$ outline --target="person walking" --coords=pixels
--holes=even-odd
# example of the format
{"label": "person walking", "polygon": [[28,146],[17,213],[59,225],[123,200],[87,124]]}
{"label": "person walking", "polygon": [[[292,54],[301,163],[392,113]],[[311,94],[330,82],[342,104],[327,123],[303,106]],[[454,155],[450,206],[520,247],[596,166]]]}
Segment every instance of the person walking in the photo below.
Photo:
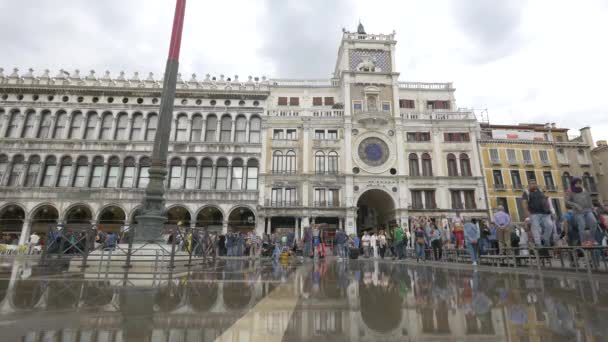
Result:
{"label": "person walking", "polygon": [[40,240],[40,236],[35,232],[34,232],[30,235],[29,239],[28,250],[28,254],[32,254],[32,251],[34,251],[36,246],[39,244]]}
{"label": "person walking", "polygon": [[395,255],[394,258],[397,259],[401,260],[405,258],[405,253],[404,248],[405,250],[404,241],[404,233],[400,226],[398,226],[394,229],[393,234],[394,239],[393,243]]}
{"label": "person walking", "polygon": [[425,259],[426,237],[426,233],[421,224],[417,223],[415,227],[415,231],[414,235],[415,241],[416,259],[418,263],[420,260],[424,261]]}
{"label": "person walking", "polygon": [[531,223],[531,228],[534,239],[534,242],[537,247],[541,246],[550,247],[551,245],[551,238],[553,234],[553,229],[554,225],[551,216],[551,205],[548,198],[546,196],[539,188],[535,180],[530,180],[529,182],[528,189],[522,196],[524,210]]}
{"label": "person walking", "polygon": [[437,261],[442,259],[442,233],[440,229],[436,226],[433,226],[431,233],[430,242],[433,252],[434,260]]}
{"label": "person walking", "polygon": [[363,236],[361,240],[364,252],[364,256],[367,258],[371,257],[370,256],[370,246],[371,248],[370,236],[368,232],[366,231]]}
{"label": "person walking", "polygon": [[455,217],[452,218],[453,234],[456,246],[456,249],[463,248],[464,238],[463,222],[459,212],[457,212]]}
{"label": "person walking", "polygon": [[472,262],[473,266],[477,266],[478,256],[478,244],[480,237],[480,233],[479,229],[476,224],[477,223],[475,219],[467,219],[464,224],[464,228],[465,246],[468,252]]}
{"label": "person walking", "polygon": [[370,241],[372,253],[372,257],[375,259],[379,258],[378,257],[378,241],[377,236],[375,232],[372,232],[371,236],[370,237]]}
{"label": "person walking", "polygon": [[378,248],[379,254],[381,259],[384,259],[385,253],[386,252],[387,240],[383,230],[382,229],[379,233],[378,238]]}
{"label": "person walking", "polygon": [[340,259],[346,258],[347,256],[345,253],[345,244],[347,240],[347,237],[343,229],[339,229],[336,233],[336,245],[338,257]]}
{"label": "person walking", "polygon": [[597,234],[598,226],[597,220],[593,211],[594,209],[591,194],[583,188],[583,184],[582,179],[578,177],[574,177],[570,183],[570,188],[566,194],[566,206],[572,209],[574,214],[574,220],[578,229],[581,243],[584,241],[583,236],[586,230],[590,231],[591,235],[595,238],[598,243],[601,243],[601,238],[597,241],[599,234]]}
{"label": "person walking", "polygon": [[250,232],[250,257],[253,258],[258,258],[259,256],[259,239],[255,231]]}
{"label": "person walking", "polygon": [[498,206],[497,211],[494,215],[493,219],[496,226],[499,248],[499,253],[504,255],[510,244],[511,228],[511,219],[510,215],[505,212],[503,206]]}

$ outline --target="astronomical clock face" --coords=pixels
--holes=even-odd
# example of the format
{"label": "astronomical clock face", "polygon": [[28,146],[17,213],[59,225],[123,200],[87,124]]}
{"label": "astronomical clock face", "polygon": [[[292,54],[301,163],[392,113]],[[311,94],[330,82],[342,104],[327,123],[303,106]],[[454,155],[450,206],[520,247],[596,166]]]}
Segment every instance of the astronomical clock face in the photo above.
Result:
{"label": "astronomical clock face", "polygon": [[361,160],[366,164],[370,166],[375,167],[383,165],[388,159],[390,154],[388,145],[381,139],[376,137],[370,137],[365,139],[359,144],[358,149],[358,155]]}

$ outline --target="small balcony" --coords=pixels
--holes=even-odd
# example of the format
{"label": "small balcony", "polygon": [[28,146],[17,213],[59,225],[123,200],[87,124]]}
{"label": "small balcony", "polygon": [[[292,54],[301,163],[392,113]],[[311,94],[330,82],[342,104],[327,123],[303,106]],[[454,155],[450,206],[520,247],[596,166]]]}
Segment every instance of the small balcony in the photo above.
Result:
{"label": "small balcony", "polygon": [[504,184],[494,184],[494,187],[495,191],[506,191],[506,185]]}
{"label": "small balcony", "polygon": [[521,184],[515,184],[513,185],[512,186],[512,190],[516,192],[521,191],[525,190],[524,189],[523,185]]}
{"label": "small balcony", "polygon": [[286,208],[301,207],[301,205],[299,201],[295,200],[284,200],[274,201],[267,199],[265,203],[267,207],[278,208]]}
{"label": "small balcony", "polygon": [[494,165],[499,165],[501,164],[501,160],[498,158],[491,158],[491,163]]}
{"label": "small balcony", "polygon": [[550,160],[543,159],[542,161],[541,159],[541,163],[543,167],[547,167],[551,166],[551,164]]}
{"label": "small balcony", "polygon": [[340,205],[339,201],[315,201],[314,203],[313,201],[313,206],[319,208],[339,208],[340,206]]}
{"label": "small balcony", "polygon": [[557,192],[558,190],[556,186],[552,184],[547,184],[545,187],[546,191],[551,192]]}
{"label": "small balcony", "polygon": [[508,164],[511,165],[519,165],[519,161],[516,159],[508,159]]}
{"label": "small balcony", "polygon": [[357,121],[362,124],[387,124],[391,119],[392,115],[390,111],[361,111],[356,114]]}
{"label": "small balcony", "polygon": [[534,164],[533,160],[531,159],[524,159],[524,165],[527,166],[533,166]]}

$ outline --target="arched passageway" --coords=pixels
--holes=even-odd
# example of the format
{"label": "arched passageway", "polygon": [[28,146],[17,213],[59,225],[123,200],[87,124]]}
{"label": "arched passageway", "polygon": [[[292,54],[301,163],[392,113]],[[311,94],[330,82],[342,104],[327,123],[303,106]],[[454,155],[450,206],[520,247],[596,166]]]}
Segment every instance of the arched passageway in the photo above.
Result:
{"label": "arched passageway", "polygon": [[90,227],[92,219],[92,215],[91,211],[87,206],[83,205],[77,205],[68,210],[65,216],[65,223],[68,228],[77,227]]}
{"label": "arched passageway", "polygon": [[238,231],[245,232],[252,231],[255,227],[255,216],[253,212],[248,208],[244,207],[235,208],[230,214],[228,221],[229,230],[234,231]]}
{"label": "arched passageway", "polygon": [[54,207],[50,205],[44,205],[35,210],[36,211],[32,214],[31,223],[31,231],[40,234],[46,234],[50,228],[56,226],[59,215],[58,210]]}
{"label": "arched passageway", "polygon": [[19,237],[20,237],[25,217],[25,212],[21,207],[17,205],[12,204],[4,207],[0,210],[0,230],[1,234],[0,238],[0,242],[8,244],[18,244]]}
{"label": "arched passageway", "polygon": [[108,206],[101,211],[98,218],[98,229],[102,230],[106,232],[119,232],[122,226],[124,226],[126,217],[124,210],[119,207],[115,206]]}
{"label": "arched passageway", "polygon": [[367,191],[360,196],[357,205],[357,228],[358,232],[371,229],[387,229],[390,223],[395,222],[395,205],[391,196],[386,191],[375,189]]}
{"label": "arched passageway", "polygon": [[174,206],[167,211],[167,221],[165,226],[169,228],[173,228],[178,226],[183,227],[190,227],[191,217],[190,213],[187,208],[180,206]]}
{"label": "arched passageway", "polygon": [[220,232],[222,230],[223,222],[223,214],[218,208],[214,207],[206,207],[199,211],[196,218],[196,226],[202,228],[206,228],[210,231],[216,231]]}

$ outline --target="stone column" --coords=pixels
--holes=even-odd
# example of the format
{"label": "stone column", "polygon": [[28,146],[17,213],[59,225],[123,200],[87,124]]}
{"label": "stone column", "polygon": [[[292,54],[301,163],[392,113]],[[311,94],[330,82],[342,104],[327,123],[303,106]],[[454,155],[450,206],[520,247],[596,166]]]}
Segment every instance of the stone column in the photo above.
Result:
{"label": "stone column", "polygon": [[269,216],[267,218],[266,228],[266,232],[267,234],[271,234],[271,230],[272,226],[271,225],[271,221],[272,217],[270,216]]}
{"label": "stone column", "polygon": [[33,129],[32,134],[32,138],[38,138],[38,132],[40,128],[41,121],[42,115],[41,117],[40,112],[39,110],[35,116]]}
{"label": "stone column", "polygon": [[73,158],[72,163],[69,178],[67,187],[73,187],[76,175],[76,171],[78,166],[77,159],[75,161]]}
{"label": "stone column", "polygon": [[303,158],[301,174],[307,174],[309,173],[311,158],[311,149],[310,128],[308,122],[304,122],[303,133],[303,145],[302,150]]}
{"label": "stone column", "polygon": [[231,133],[230,142],[234,142],[235,140],[235,132],[236,120],[232,119],[231,124]]}
{"label": "stone column", "polygon": [[70,132],[71,130],[73,117],[72,114],[68,113],[67,116],[66,125],[64,128],[64,132],[62,132],[62,136],[58,138],[67,140],[69,137]]}
{"label": "stone column", "polygon": [[118,123],[118,119],[117,115],[114,114],[116,113],[112,113],[112,125],[110,131],[110,138],[111,140],[115,140],[116,136],[117,125]]}
{"label": "stone column", "polygon": [[220,136],[221,138],[221,117],[218,116],[217,120],[216,129],[216,142],[220,142],[221,141]]}
{"label": "stone column", "polygon": [[187,141],[192,141],[192,118],[190,118],[188,119],[187,134]]}
{"label": "stone column", "polygon": [[[146,115],[142,113],[143,117],[142,132],[141,130],[140,140],[143,141],[147,141],[146,136],[147,131],[148,127],[148,119]],[[98,131],[96,134],[96,139],[98,136]]]}
{"label": "stone column", "polygon": [[125,140],[129,141],[132,139],[131,135],[133,124],[133,120],[132,113],[129,113],[128,116],[127,125],[125,135]]}
{"label": "stone column", "polygon": [[[56,113],[53,113],[50,118],[51,120],[48,134],[47,135],[46,139],[50,139],[53,137],[55,128],[56,126],[56,120],[57,118]],[[2,136],[4,136],[3,134]]]}
{"label": "stone column", "polygon": [[224,234],[224,235],[228,233],[228,220],[224,220],[222,223],[222,234]]}
{"label": "stone column", "polygon": [[4,138],[7,130],[10,114],[9,112],[7,116],[6,112],[1,118],[0,116],[0,138]]}
{"label": "stone column", "polygon": [[300,219],[299,217],[295,217],[295,232],[294,232],[297,237],[301,237],[301,230],[300,223]]}
{"label": "stone column", "polygon": [[249,141],[250,129],[250,120],[251,119],[247,118],[246,125],[246,131],[245,142],[251,142]]}
{"label": "stone column", "polygon": [[197,161],[197,166],[195,183],[195,187],[196,189],[200,189],[201,185],[200,183],[202,168],[201,164],[198,162]]}
{"label": "stone column", "polygon": [[302,218],[301,225],[303,228],[307,228],[311,226],[310,225],[309,217],[305,216],[303,217]]}
{"label": "stone column", "polygon": [[257,235],[262,236],[262,235],[265,231],[265,225],[266,217],[263,215],[258,215],[258,217],[256,217],[256,226],[255,230]]}
{"label": "stone column", "polygon": [[203,142],[206,140],[206,123],[207,121],[205,117],[202,120],[201,136],[200,141]]}
{"label": "stone column", "polygon": [[27,114],[28,113],[24,112],[28,110],[25,108],[19,108],[20,112],[18,116],[17,135],[18,138],[21,138],[22,136],[25,125],[25,122],[27,118]]}
{"label": "stone column", "polygon": [[227,180],[226,189],[228,190],[232,190],[232,160],[230,165],[228,165],[227,172]]}
{"label": "stone column", "polygon": [[215,181],[217,165],[216,166],[215,160],[212,165],[212,171],[210,189],[215,189],[215,187],[216,181]]}
{"label": "stone column", "polygon": [[31,221],[27,219],[23,221],[21,233],[19,240],[19,245],[23,245],[27,243],[29,241],[29,237],[31,233]]}
{"label": "stone column", "polygon": [[119,164],[119,168],[117,180],[117,188],[122,188],[122,184],[123,180],[125,167],[124,166],[124,160],[121,160]]}

